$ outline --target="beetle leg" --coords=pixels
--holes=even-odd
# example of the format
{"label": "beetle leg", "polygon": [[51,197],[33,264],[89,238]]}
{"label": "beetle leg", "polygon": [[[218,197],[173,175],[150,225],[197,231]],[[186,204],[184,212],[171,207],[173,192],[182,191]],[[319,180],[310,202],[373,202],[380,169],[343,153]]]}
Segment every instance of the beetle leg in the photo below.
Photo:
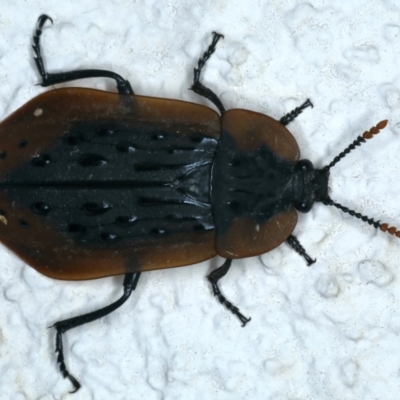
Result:
{"label": "beetle leg", "polygon": [[316,259],[312,259],[306,252],[298,240],[294,235],[290,235],[286,240],[289,245],[299,254],[305,258],[307,265],[308,266],[309,266],[316,262]]}
{"label": "beetle leg", "polygon": [[218,280],[225,276],[230,268],[233,259],[226,259],[223,265],[215,270],[209,274],[207,278],[211,282],[214,296],[216,296],[221,304],[225,305],[227,309],[237,316],[242,323],[242,327],[244,327],[246,323],[250,321],[252,318],[247,318],[242,314],[240,313],[239,308],[235,306],[224,297],[220,291],[218,284]]}
{"label": "beetle leg", "polygon": [[218,97],[213,91],[206,87],[199,81],[202,69],[207,61],[214,52],[216,48],[216,45],[220,38],[225,36],[213,31],[213,38],[211,43],[208,48],[204,53],[202,57],[198,61],[198,68],[194,68],[194,75],[193,84],[190,89],[196,93],[208,99],[217,107],[221,114],[225,113],[225,109],[221,101]]}
{"label": "beetle leg", "polygon": [[114,79],[117,84],[117,89],[120,94],[134,94],[132,89],[130,83],[119,75],[111,71],[94,69],[81,70],[58,73],[49,73],[45,70],[43,59],[41,54],[40,39],[42,33],[42,29],[46,21],[49,20],[53,23],[52,19],[44,14],[39,17],[33,39],[33,45],[32,45],[35,55],[34,60],[36,64],[38,71],[41,76],[42,80],[41,86],[45,87],[65,82],[86,78],[91,78],[104,77]]}
{"label": "beetle leg", "polygon": [[300,107],[296,107],[294,110],[287,114],[283,116],[280,120],[281,123],[285,126],[289,124],[291,122],[300,114],[301,114],[304,109],[310,106],[313,108],[313,105],[309,99],[307,99]]}
{"label": "beetle leg", "polygon": [[126,275],[123,284],[124,292],[120,299],[113,303],[103,308],[93,312],[57,322],[52,326],[57,330],[56,339],[56,353],[58,353],[57,361],[60,365],[60,370],[64,378],[68,378],[70,380],[74,387],[73,393],[77,391],[81,386],[77,379],[72,375],[68,371],[65,364],[63,351],[62,334],[71,329],[103,317],[109,314],[118,308],[128,299],[132,292],[136,287],[141,273],[131,273]]}

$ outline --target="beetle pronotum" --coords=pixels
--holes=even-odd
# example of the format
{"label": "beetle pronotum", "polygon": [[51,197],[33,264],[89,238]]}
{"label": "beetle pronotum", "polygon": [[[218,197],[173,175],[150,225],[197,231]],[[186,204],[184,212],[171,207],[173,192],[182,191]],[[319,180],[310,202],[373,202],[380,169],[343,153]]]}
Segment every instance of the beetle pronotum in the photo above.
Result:
{"label": "beetle pronotum", "polygon": [[0,124],[0,241],[36,270],[54,279],[81,280],[124,274],[123,295],[119,300],[100,310],[56,323],[56,349],[62,375],[69,378],[76,392],[81,384],[68,371],[64,362],[62,335],[68,330],[107,315],[123,304],[137,285],[141,272],[192,264],[219,255],[226,258],[225,262],[208,276],[215,297],[245,325],[249,320],[219,291],[218,282],[228,271],[233,259],[254,256],[270,251],[285,241],[310,264],[315,263],[292,233],[297,221],[297,211],[308,212],[316,201],[333,206],[393,235],[400,236],[397,229],[344,207],[328,197],[329,170],[347,154],[385,128],[387,121],[382,121],[354,141],[329,164],[316,170],[309,160],[301,160],[298,145],[286,126],[311,104],[309,100],[277,121],[263,114],[241,109],[226,110],[216,94],[200,82],[201,72],[222,35],[214,32],[212,41],[195,68],[192,90],[211,101],[219,111],[220,115],[210,108],[186,102],[135,95],[129,82],[114,72],[102,70],[83,70],[60,73],[47,73],[41,56],[40,37],[48,16],[41,15],[32,41],[36,65],[44,87],[81,78],[106,77],[116,80],[118,93],[79,88],[55,89],[34,98]]}

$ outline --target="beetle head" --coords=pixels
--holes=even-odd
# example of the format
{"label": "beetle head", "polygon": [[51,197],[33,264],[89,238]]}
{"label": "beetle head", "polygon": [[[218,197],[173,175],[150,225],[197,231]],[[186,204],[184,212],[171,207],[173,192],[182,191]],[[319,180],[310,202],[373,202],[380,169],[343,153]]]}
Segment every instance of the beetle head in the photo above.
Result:
{"label": "beetle head", "polygon": [[294,168],[293,175],[293,204],[298,211],[306,213],[310,211],[315,201],[322,201],[328,198],[328,186],[329,170],[320,169],[322,170],[314,169],[313,165],[309,160],[305,159],[297,162]]}

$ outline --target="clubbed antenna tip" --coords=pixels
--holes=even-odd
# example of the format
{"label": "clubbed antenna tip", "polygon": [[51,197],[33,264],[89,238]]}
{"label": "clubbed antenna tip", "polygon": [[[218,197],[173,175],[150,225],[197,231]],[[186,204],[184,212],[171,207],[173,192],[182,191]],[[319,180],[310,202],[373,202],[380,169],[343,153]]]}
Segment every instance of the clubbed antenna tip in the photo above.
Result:
{"label": "clubbed antenna tip", "polygon": [[390,226],[386,223],[384,223],[380,225],[380,230],[384,232],[388,232],[389,234],[394,235],[399,238],[400,238],[400,232],[397,228],[393,226],[394,227],[388,227]]}
{"label": "clubbed antenna tip", "polygon": [[362,136],[358,136],[350,145],[337,156],[334,159],[331,163],[323,168],[325,172],[329,171],[332,167],[358,146],[366,142],[366,140],[370,139],[377,134],[383,129],[387,126],[388,120],[383,120],[373,127],[368,131],[364,132]]}
{"label": "clubbed antenna tip", "polygon": [[373,136],[374,135],[378,134],[379,132],[387,126],[388,120],[384,120],[380,122],[374,127],[373,127],[368,131],[364,132],[363,137],[363,138],[367,139],[371,139]]}

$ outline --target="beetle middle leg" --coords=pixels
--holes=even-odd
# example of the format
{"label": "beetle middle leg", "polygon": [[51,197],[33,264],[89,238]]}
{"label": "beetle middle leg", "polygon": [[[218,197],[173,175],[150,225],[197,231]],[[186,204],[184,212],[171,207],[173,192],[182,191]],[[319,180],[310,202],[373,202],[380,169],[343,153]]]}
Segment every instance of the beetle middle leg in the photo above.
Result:
{"label": "beetle middle leg", "polygon": [[316,262],[316,259],[313,259],[308,255],[303,247],[298,240],[294,235],[290,235],[286,240],[287,243],[299,254],[304,257],[305,261],[306,259],[307,266],[309,266]]}
{"label": "beetle middle leg", "polygon": [[230,268],[233,259],[226,259],[223,265],[215,270],[209,274],[207,278],[211,282],[214,296],[216,296],[221,304],[225,305],[227,309],[237,316],[242,323],[242,327],[244,327],[246,323],[250,321],[252,318],[247,318],[242,314],[240,313],[239,308],[235,306],[224,297],[220,291],[218,284],[219,279],[226,275]]}
{"label": "beetle middle leg", "polygon": [[280,120],[281,124],[285,126],[287,125],[294,120],[297,116],[301,114],[304,109],[308,107],[312,107],[313,109],[313,105],[309,99],[307,99],[300,107],[296,107],[294,110],[283,116]]}
{"label": "beetle middle leg", "polygon": [[134,94],[132,89],[130,83],[119,75],[111,71],[95,69],[80,70],[58,73],[49,73],[45,70],[43,59],[41,54],[40,39],[42,33],[42,29],[47,19],[53,23],[52,19],[44,14],[39,17],[33,39],[33,45],[32,45],[35,55],[34,59],[39,73],[42,78],[41,86],[45,87],[65,82],[86,78],[91,78],[104,77],[114,79],[117,84],[117,89],[120,94]]}
{"label": "beetle middle leg", "polygon": [[221,114],[225,113],[225,109],[221,101],[215,93],[210,89],[203,85],[200,81],[201,70],[205,65],[207,61],[214,52],[216,48],[216,44],[223,35],[213,31],[213,38],[211,43],[208,48],[204,53],[202,57],[198,61],[198,67],[194,69],[194,78],[192,87],[190,89],[196,93],[208,99],[217,107]]}
{"label": "beetle middle leg", "polygon": [[72,393],[76,392],[81,386],[77,379],[72,375],[70,374],[65,365],[63,349],[62,334],[71,329],[93,321],[109,314],[121,306],[130,296],[132,292],[136,287],[141,273],[131,273],[126,275],[123,284],[124,292],[120,299],[113,303],[103,308],[96,311],[57,322],[52,326],[57,330],[56,339],[56,353],[58,353],[57,361],[60,365],[60,370],[64,378],[68,378],[74,386],[74,389]]}

